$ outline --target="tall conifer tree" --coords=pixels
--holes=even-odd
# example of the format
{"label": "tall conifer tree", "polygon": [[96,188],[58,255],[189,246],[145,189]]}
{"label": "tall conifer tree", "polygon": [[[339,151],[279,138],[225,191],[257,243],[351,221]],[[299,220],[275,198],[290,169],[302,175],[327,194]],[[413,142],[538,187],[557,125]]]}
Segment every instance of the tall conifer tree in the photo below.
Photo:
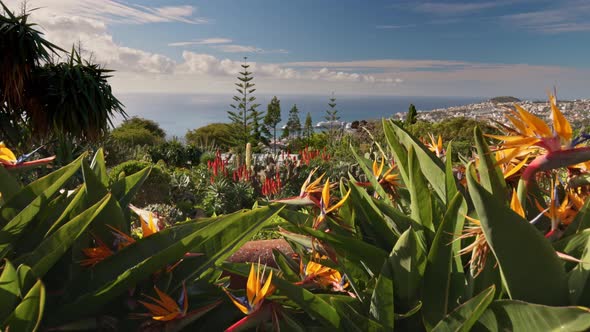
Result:
{"label": "tall conifer tree", "polygon": [[299,116],[299,111],[296,105],[295,103],[289,112],[289,118],[287,123],[287,127],[288,127],[290,133],[295,136],[299,136],[300,133],[302,128],[301,123]]}
{"label": "tall conifer tree", "polygon": [[307,112],[307,113],[304,126],[304,131],[305,135],[308,140],[309,141],[313,133],[313,127],[312,118],[310,112]]}
{"label": "tall conifer tree", "polygon": [[253,94],[256,90],[254,87],[252,72],[249,71],[250,65],[247,64],[247,57],[244,57],[244,62],[241,66],[242,70],[237,78],[238,82],[236,83],[238,95],[233,96],[234,104],[229,105],[233,110],[227,111],[230,121],[236,126],[235,140],[235,144],[241,146],[239,149],[245,148],[246,144],[252,140],[253,136],[252,132],[258,132],[261,128],[254,128],[255,125],[260,125],[259,121],[262,115],[255,109],[260,105],[255,103],[256,98]]}
{"label": "tall conifer tree", "polygon": [[281,120],[281,114],[280,101],[275,95],[271,101],[268,105],[266,115],[264,119],[264,124],[267,129],[268,130],[272,129],[273,131],[272,140],[273,138],[273,153],[277,154],[276,153],[277,130],[277,126]]}
{"label": "tall conifer tree", "polygon": [[337,123],[340,118],[338,114],[338,110],[336,108],[336,99],[333,91],[328,104],[329,107],[326,111],[325,119],[330,122],[328,125],[328,129],[327,133],[330,144],[334,141],[337,131],[341,131],[341,128],[338,128]]}

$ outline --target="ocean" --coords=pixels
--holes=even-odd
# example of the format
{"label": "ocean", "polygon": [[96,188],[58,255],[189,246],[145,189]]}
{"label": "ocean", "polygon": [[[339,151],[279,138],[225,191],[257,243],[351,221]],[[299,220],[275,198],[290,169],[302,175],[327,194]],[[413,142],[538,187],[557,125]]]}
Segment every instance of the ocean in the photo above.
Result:
{"label": "ocean", "polygon": [[[177,137],[182,139],[188,130],[195,129],[216,122],[228,122],[227,112],[232,101],[232,95],[176,94],[119,94],[118,97],[124,105],[128,115],[146,118],[157,122],[166,132],[168,137]],[[389,117],[398,112],[406,112],[412,102],[419,111],[463,105],[485,101],[487,97],[455,97],[391,96],[366,96],[336,95],[337,109],[342,121],[351,122],[355,120],[368,120]],[[320,121],[324,121],[325,112],[328,108],[329,96],[307,95],[279,95],[282,121],[279,127],[286,123],[290,109],[296,104],[303,125],[307,112],[310,112],[314,125]],[[255,95],[260,106],[258,110],[265,111],[273,95]],[[114,124],[118,124],[123,120],[119,117],[115,119]]]}

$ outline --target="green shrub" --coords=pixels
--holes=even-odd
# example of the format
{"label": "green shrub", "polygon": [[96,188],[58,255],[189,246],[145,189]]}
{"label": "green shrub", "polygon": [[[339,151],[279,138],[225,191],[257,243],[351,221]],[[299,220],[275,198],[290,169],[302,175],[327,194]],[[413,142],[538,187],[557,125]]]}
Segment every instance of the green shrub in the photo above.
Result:
{"label": "green shrub", "polygon": [[201,151],[193,145],[184,145],[179,141],[174,139],[151,147],[149,149],[150,159],[155,163],[161,160],[163,160],[167,165],[177,167],[186,167],[199,164],[201,155]]}
{"label": "green shrub", "polygon": [[149,176],[141,188],[136,195],[132,203],[139,206],[145,206],[149,204],[168,203],[170,202],[170,185],[171,177],[166,170],[156,165],[154,165],[148,162],[132,160],[120,164],[112,168],[109,174],[110,182],[112,183],[118,179],[122,174],[129,175],[134,173],[146,167],[151,166],[152,168]]}

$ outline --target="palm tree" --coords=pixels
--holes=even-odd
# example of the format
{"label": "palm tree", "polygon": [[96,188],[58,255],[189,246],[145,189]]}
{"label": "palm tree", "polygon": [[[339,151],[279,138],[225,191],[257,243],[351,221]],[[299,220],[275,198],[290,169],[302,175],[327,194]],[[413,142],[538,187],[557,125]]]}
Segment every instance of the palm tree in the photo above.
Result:
{"label": "palm tree", "polygon": [[[74,139],[97,139],[107,132],[112,118],[116,113],[126,117],[122,104],[113,96],[111,88],[107,81],[110,71],[97,64],[83,60],[79,52],[74,49],[64,57],[64,50],[44,39],[43,34],[35,29],[36,25],[28,22],[29,16],[25,9],[21,14],[14,14],[0,1],[4,13],[0,12],[0,141],[7,140],[15,147],[26,145],[31,138],[44,140],[56,137],[70,137]],[[64,62],[55,62],[53,58],[59,59],[59,55],[68,60]]]}

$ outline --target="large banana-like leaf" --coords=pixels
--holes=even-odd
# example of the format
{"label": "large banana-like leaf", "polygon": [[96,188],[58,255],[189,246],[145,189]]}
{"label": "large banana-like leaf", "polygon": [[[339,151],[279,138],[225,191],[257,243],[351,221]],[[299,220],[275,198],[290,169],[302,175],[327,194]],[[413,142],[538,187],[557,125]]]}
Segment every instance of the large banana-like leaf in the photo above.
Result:
{"label": "large banana-like leaf", "polygon": [[[435,192],[442,201],[446,204],[446,186],[444,172],[445,167],[443,163],[438,157],[404,129],[390,120],[383,120],[384,130],[387,139],[390,146],[398,144],[397,141],[404,145],[407,150],[411,148],[415,151],[419,164],[416,164],[424,174],[428,174],[428,180]],[[396,156],[396,160],[400,159],[399,152],[394,149],[394,153]],[[407,166],[406,172],[410,172],[412,168]],[[403,182],[408,183],[406,177]]]}
{"label": "large banana-like leaf", "polygon": [[308,227],[302,227],[301,230],[306,233],[317,239],[325,242],[335,250],[339,256],[344,257],[351,261],[355,262],[360,266],[364,265],[371,270],[373,274],[381,270],[383,262],[387,256],[387,253],[381,249],[370,244],[352,237],[319,231]]}
{"label": "large banana-like leaf", "polygon": [[388,258],[384,263],[378,277],[371,297],[370,312],[371,316],[373,317],[385,327],[392,331],[394,327],[394,273],[391,261]]}
{"label": "large banana-like leaf", "polygon": [[472,327],[494,299],[495,288],[494,284],[487,289],[469,300],[458,307],[435,326],[432,330],[432,332],[469,332]]}
{"label": "large banana-like leaf", "polygon": [[9,222],[15,219],[23,210],[34,206],[38,206],[41,202],[40,196],[45,200],[47,199],[60,189],[81,166],[81,160],[86,157],[85,153],[68,165],[37,180],[28,185],[16,194],[9,200],[7,200],[0,210],[0,226],[4,226]]}
{"label": "large banana-like leaf", "polygon": [[4,167],[0,167],[0,207],[2,201],[8,201],[22,189],[16,178],[9,173]]}
{"label": "large banana-like leaf", "polygon": [[[186,252],[196,252],[205,254],[206,261],[198,266],[180,266],[175,269],[175,277],[182,276],[180,281],[197,276],[239,248],[239,244],[249,239],[273,217],[281,209],[276,207],[265,207],[250,211],[240,211],[233,214],[201,222],[188,222],[164,230],[142,239],[127,247],[82,273],[70,283],[63,300],[63,305],[56,308],[54,314],[50,315],[51,324],[64,322],[83,315],[95,312],[106,303],[139,281],[148,278],[150,274],[180,260]],[[181,286],[183,282],[176,282],[170,292]]]}
{"label": "large banana-like leaf", "polygon": [[143,183],[148,177],[151,171],[151,167],[146,167],[146,168],[133,174],[118,180],[111,185],[111,190],[113,194],[118,200],[121,206],[127,206],[131,201],[140,188]]}
{"label": "large banana-like leaf", "polygon": [[485,140],[482,132],[479,127],[475,127],[474,134],[475,144],[479,158],[479,167],[478,167],[481,184],[486,190],[499,197],[506,195],[506,186],[502,172],[499,167],[496,166],[496,161]]}
{"label": "large banana-like leaf", "polygon": [[407,150],[401,143],[399,138],[393,128],[392,122],[385,119],[383,119],[382,123],[385,136],[394,158],[399,171],[399,173],[403,181],[406,186],[411,185],[408,172],[409,172],[407,154]]}
{"label": "large banana-like leaf", "polygon": [[381,324],[360,313],[347,303],[346,302],[340,301],[336,298],[332,298],[331,301],[332,304],[342,318],[342,329],[348,331],[370,332],[393,331],[393,327],[385,327]]}
{"label": "large banana-like leaf", "polygon": [[568,303],[568,291],[565,270],[548,240],[543,237],[536,228],[509,208],[503,199],[493,195],[481,186],[476,180],[472,171],[468,170],[467,175],[470,194],[478,214],[485,237],[499,265],[506,290],[511,299],[517,299],[535,303],[551,305],[564,305]]}
{"label": "large banana-like leaf", "polygon": [[103,186],[108,187],[109,182],[109,178],[107,172],[103,148],[99,148],[95,154],[92,160],[90,167],[94,172],[97,177],[103,185]]}
{"label": "large banana-like leaf", "polygon": [[[41,210],[45,208],[51,198],[70,178],[77,171],[80,166],[80,161],[78,160],[73,163],[45,177],[38,180],[25,188],[2,207],[0,214],[4,217],[12,216],[0,231],[0,257],[5,257],[18,240]],[[38,191],[38,187],[45,187],[46,182],[48,177],[55,181],[48,185],[45,190],[24,207],[20,207],[22,203],[29,200],[31,193]]]}
{"label": "large banana-like leaf", "polygon": [[570,225],[566,229],[562,237],[564,238],[575,234],[586,229],[590,228],[590,199],[587,199],[583,206],[580,210],[576,215],[576,216]]}
{"label": "large banana-like leaf", "polygon": [[371,184],[376,193],[382,198],[383,198],[385,203],[391,205],[391,200],[387,199],[388,195],[380,184],[377,180],[376,175],[374,175],[372,171],[367,165],[365,160],[359,156],[351,144],[350,148],[357,162],[365,174],[367,178]]}
{"label": "large banana-like leaf", "polygon": [[420,300],[420,291],[427,261],[427,253],[417,234],[411,228],[405,232],[401,236],[394,247],[386,263],[390,265],[393,277],[395,304],[396,311],[403,313],[407,312],[414,308]]}
{"label": "large banana-like leaf", "polygon": [[10,316],[3,322],[1,327],[11,331],[20,331],[25,332],[37,330],[43,317],[45,302],[45,288],[41,280],[38,280],[28,292],[22,300],[16,307]]}
{"label": "large banana-like leaf", "polygon": [[437,324],[440,320],[456,306],[464,290],[465,280],[464,274],[454,270],[455,257],[459,255],[458,248],[454,245],[458,231],[462,229],[466,212],[466,204],[462,196],[457,192],[455,196],[450,202],[442,222],[438,229],[434,240],[428,254],[428,260],[424,276],[423,297],[423,320],[427,328],[431,328]]}
{"label": "large banana-like leaf", "polygon": [[[416,231],[424,241],[430,242],[433,237],[436,230],[433,220],[433,214],[434,212],[432,199],[433,199],[431,191],[427,184],[425,177],[420,168],[418,160],[413,147],[409,147],[408,154],[409,178],[411,185],[407,185],[411,196],[411,218],[422,225],[424,229]],[[433,177],[430,173],[428,177]]]}
{"label": "large banana-like leaf", "polygon": [[0,307],[0,322],[2,322],[5,318],[9,316],[21,295],[18,275],[16,270],[11,262],[5,259],[3,270],[0,276],[0,303],[2,304]]}
{"label": "large banana-like leaf", "polygon": [[324,300],[320,297],[302,287],[297,286],[280,278],[272,278],[273,285],[279,290],[281,295],[287,296],[290,300],[294,302],[304,311],[327,327],[335,329],[341,328],[341,317],[332,305]]}
{"label": "large banana-like leaf", "polygon": [[100,216],[104,208],[112,198],[109,193],[104,198],[88,209],[68,222],[38,245],[36,249],[30,253],[16,259],[15,264],[25,264],[31,267],[34,275],[41,278],[61,257],[70,247],[74,242],[86,229],[92,222]]}
{"label": "large banana-like leaf", "polygon": [[557,307],[547,306],[511,300],[498,300],[491,303],[488,308],[473,327],[472,331],[512,331],[517,332],[540,331],[588,331],[590,328],[590,309],[582,307]]}
{"label": "large banana-like leaf", "polygon": [[376,206],[386,217],[385,221],[389,224],[393,231],[398,237],[404,232],[411,227],[418,229],[423,227],[415,221],[404,213],[396,208],[388,204],[384,203],[384,200],[372,199],[372,200]]}
{"label": "large banana-like leaf", "polygon": [[590,230],[588,229],[566,239],[567,243],[564,252],[571,255],[572,251],[576,251],[575,257],[579,257],[580,261],[569,273],[568,277],[570,293],[570,303],[578,305],[590,306]]}
{"label": "large banana-like leaf", "polygon": [[400,234],[396,234],[394,228],[385,217],[378,207],[374,203],[372,198],[365,190],[360,188],[354,184],[351,184],[350,188],[351,192],[350,203],[352,205],[356,218],[355,225],[359,226],[368,236],[373,239],[377,246],[386,251],[390,251]]}

